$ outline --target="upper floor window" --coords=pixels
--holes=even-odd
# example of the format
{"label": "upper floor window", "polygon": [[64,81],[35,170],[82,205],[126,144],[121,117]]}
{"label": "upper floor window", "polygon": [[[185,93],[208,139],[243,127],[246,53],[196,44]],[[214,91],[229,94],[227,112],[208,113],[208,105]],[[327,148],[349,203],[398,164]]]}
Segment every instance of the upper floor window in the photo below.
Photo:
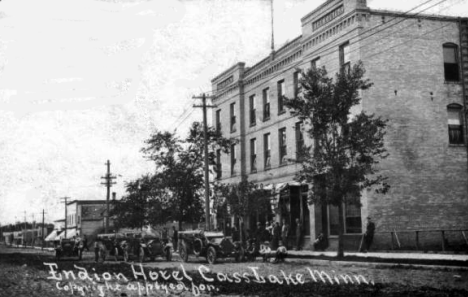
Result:
{"label": "upper floor window", "polygon": [[316,58],[312,60],[311,63],[311,67],[312,69],[316,69],[320,68],[320,58]]}
{"label": "upper floor window", "polygon": [[445,80],[448,81],[459,81],[459,69],[458,48],[456,44],[448,43],[443,45],[444,70]]}
{"label": "upper floor window", "polygon": [[279,134],[279,151],[280,161],[280,165],[283,165],[287,163],[286,155],[287,155],[286,133],[286,128],[280,128],[279,131],[278,136]]}
{"label": "upper floor window", "polygon": [[250,154],[251,172],[253,172],[253,173],[257,172],[257,156],[256,139],[254,138],[250,140]]}
{"label": "upper floor window", "polygon": [[221,155],[221,151],[219,148],[216,152],[216,178],[219,179],[222,177],[222,170]]}
{"label": "upper floor window", "polygon": [[462,106],[457,104],[451,104],[447,106],[448,122],[449,144],[464,144],[464,137],[462,119],[461,113],[462,109]]}
{"label": "upper floor window", "polygon": [[217,110],[216,113],[216,130],[217,132],[221,132],[221,110]]}
{"label": "upper floor window", "polygon": [[232,143],[230,151],[231,163],[231,176],[234,176],[236,173],[235,167],[236,163],[236,145]]}
{"label": "upper floor window", "polygon": [[293,93],[294,98],[298,98],[297,97],[299,93],[299,76],[300,72],[299,71],[295,71],[293,74],[293,89],[294,95]]}
{"label": "upper floor window", "polygon": [[304,143],[303,126],[303,122],[301,121],[302,122],[297,122],[295,125],[296,145],[296,159],[299,160],[301,159],[301,155],[304,148]]}
{"label": "upper floor window", "polygon": [[270,134],[268,133],[266,134],[264,134],[264,168],[266,169],[270,169],[271,167],[271,151]]}
{"label": "upper floor window", "polygon": [[346,43],[342,45],[339,47],[340,69],[346,73],[349,73],[350,69],[350,49],[349,42],[346,42]]}
{"label": "upper floor window", "polygon": [[263,96],[263,120],[265,121],[270,119],[270,103],[269,92],[269,88],[267,88],[262,91]]}
{"label": "upper floor window", "polygon": [[251,126],[256,125],[256,98],[255,94],[249,97],[249,101],[250,117],[250,124]]}
{"label": "upper floor window", "polygon": [[282,80],[277,83],[278,101],[278,113],[283,113],[284,111],[283,98],[285,94],[285,87],[284,80]]}
{"label": "upper floor window", "polygon": [[230,106],[230,120],[231,132],[235,132],[236,130],[236,118],[235,107],[235,103],[232,103]]}

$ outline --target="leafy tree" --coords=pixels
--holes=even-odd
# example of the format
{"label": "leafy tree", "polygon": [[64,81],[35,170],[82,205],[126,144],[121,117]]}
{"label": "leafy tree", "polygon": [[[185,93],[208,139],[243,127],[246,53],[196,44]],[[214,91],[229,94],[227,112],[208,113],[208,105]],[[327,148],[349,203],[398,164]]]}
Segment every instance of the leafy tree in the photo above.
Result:
{"label": "leafy tree", "polygon": [[[129,217],[122,221],[127,223],[141,220],[140,225],[164,223],[168,221],[179,221],[179,230],[183,222],[199,222],[204,213],[203,201],[204,187],[204,148],[203,127],[201,123],[195,122],[191,127],[187,137],[182,139],[174,133],[163,131],[155,131],[146,142],[142,150],[144,156],[155,164],[155,172],[141,178],[129,184],[127,188],[128,195],[115,211],[124,218]],[[210,127],[207,132],[209,148],[209,159],[212,165],[215,163],[215,151],[220,148],[224,153],[228,153],[232,140],[223,138],[221,133]],[[133,202],[135,202],[134,211],[127,211]],[[139,183],[145,187],[138,187]]]}
{"label": "leafy tree", "polygon": [[215,204],[223,205],[225,202],[229,207],[230,213],[239,219],[239,224],[238,229],[241,241],[243,240],[242,227],[244,218],[250,215],[254,215],[258,212],[263,213],[267,212],[267,207],[269,207],[269,192],[259,188],[258,185],[248,180],[246,176],[243,176],[241,181],[236,184],[228,184],[218,183],[214,185],[215,197]]}
{"label": "leafy tree", "polygon": [[318,69],[312,68],[302,75],[300,82],[300,94],[292,99],[285,98],[285,105],[296,115],[304,122],[307,135],[314,140],[314,146],[302,149],[301,157],[297,160],[303,165],[296,178],[312,185],[309,194],[309,202],[314,204],[331,205],[338,207],[339,219],[339,234],[338,257],[343,256],[343,237],[344,227],[343,208],[345,203],[361,207],[361,192],[372,187],[379,193],[386,193],[389,187],[384,176],[378,175],[376,166],[380,160],[388,156],[384,143],[385,130],[387,121],[372,114],[367,114],[363,111],[353,115],[351,111],[361,103],[360,92],[368,89],[373,85],[368,79],[364,79],[365,69],[360,61],[348,71],[342,71],[336,74],[335,79],[329,78],[325,67]]}

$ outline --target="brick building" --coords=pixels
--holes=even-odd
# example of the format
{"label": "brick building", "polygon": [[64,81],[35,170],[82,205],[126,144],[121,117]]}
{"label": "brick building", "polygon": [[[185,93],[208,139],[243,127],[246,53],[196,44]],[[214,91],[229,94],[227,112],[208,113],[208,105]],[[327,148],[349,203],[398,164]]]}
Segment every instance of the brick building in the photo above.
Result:
{"label": "brick building", "polygon": [[[251,67],[238,63],[212,79],[212,88],[216,95],[214,99],[213,122],[224,136],[238,139],[240,143],[232,146],[230,156],[217,152],[218,180],[224,183],[238,183],[242,175],[272,191],[273,215],[278,219],[286,219],[294,231],[294,218],[300,218],[305,225],[306,248],[320,231],[329,236],[331,249],[335,248],[338,231],[338,210],[334,207],[322,205],[307,205],[307,185],[301,185],[293,180],[301,165],[288,161],[302,144],[310,145],[312,141],[303,133],[302,124],[286,110],[282,103],[282,96],[293,97],[297,89],[298,69],[325,66],[330,76],[358,61],[362,61],[374,86],[369,90],[362,92],[362,102],[358,109],[381,116],[389,120],[385,142],[390,156],[379,165],[380,172],[389,178],[391,189],[387,195],[379,195],[370,190],[363,193],[361,208],[346,205],[344,213],[346,246],[347,250],[356,250],[359,246],[361,235],[365,230],[365,218],[370,215],[376,223],[377,231],[374,242],[377,248],[390,248],[391,244],[414,246],[441,245],[441,236],[454,244],[463,243],[462,231],[468,228],[468,187],[465,103],[468,78],[468,20],[452,17],[412,14],[369,9],[365,0],[329,0],[302,18],[302,34]],[[269,219],[260,214],[256,217],[248,219],[248,227],[255,228],[255,221]]]}
{"label": "brick building", "polygon": [[67,216],[66,220],[67,238],[70,238],[76,235],[85,236],[83,235],[94,236],[99,233],[103,233],[104,228],[103,225],[103,213],[105,213],[106,207],[106,200],[75,200],[73,201],[67,202]]}

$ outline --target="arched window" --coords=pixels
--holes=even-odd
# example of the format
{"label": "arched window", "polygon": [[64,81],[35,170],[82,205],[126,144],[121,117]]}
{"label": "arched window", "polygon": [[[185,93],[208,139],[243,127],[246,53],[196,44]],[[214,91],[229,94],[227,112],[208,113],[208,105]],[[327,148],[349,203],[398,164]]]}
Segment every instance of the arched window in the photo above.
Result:
{"label": "arched window", "polygon": [[445,80],[446,81],[459,81],[459,67],[458,50],[458,46],[455,44],[451,43],[447,43],[443,45],[444,70]]}
{"label": "arched window", "polygon": [[448,122],[449,144],[463,144],[464,142],[463,128],[461,112],[462,110],[462,106],[458,104],[451,104],[447,106]]}

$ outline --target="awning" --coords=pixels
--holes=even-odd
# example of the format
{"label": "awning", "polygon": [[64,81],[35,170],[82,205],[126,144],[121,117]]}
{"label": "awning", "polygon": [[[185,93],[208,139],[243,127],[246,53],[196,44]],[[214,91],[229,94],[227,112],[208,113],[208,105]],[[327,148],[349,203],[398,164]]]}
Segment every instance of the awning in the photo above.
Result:
{"label": "awning", "polygon": [[69,239],[70,239],[74,236],[76,236],[76,229],[70,229],[72,230],[67,230],[66,233],[66,238],[65,235],[65,231],[64,231],[58,235],[55,239],[55,240],[66,239],[64,238]]}
{"label": "awning", "polygon": [[57,234],[57,230],[52,231],[44,240],[47,241],[52,241],[56,240]]}

